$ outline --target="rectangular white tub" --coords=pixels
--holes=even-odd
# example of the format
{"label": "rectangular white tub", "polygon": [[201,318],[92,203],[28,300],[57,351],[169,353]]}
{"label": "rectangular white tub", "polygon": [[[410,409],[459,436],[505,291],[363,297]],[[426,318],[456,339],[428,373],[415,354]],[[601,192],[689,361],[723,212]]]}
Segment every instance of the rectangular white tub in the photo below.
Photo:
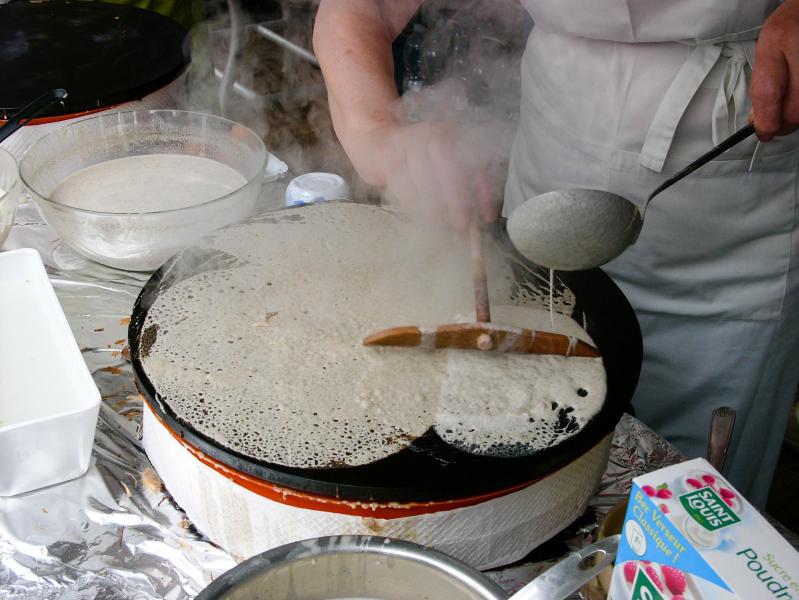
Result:
{"label": "rectangular white tub", "polygon": [[71,479],[83,474],[88,469],[101,395],[86,366],[38,253],[30,248],[0,253],[0,496],[15,495]]}

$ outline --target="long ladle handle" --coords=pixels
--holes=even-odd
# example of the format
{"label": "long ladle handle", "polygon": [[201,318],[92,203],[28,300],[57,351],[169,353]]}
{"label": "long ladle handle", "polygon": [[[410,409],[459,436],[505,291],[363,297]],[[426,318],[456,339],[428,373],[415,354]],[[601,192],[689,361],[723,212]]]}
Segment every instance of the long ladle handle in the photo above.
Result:
{"label": "long ladle handle", "polygon": [[37,98],[25,106],[8,118],[6,123],[0,129],[0,143],[8,137],[55,102],[60,101],[67,97],[67,92],[63,89],[60,88],[51,90]]}
{"label": "long ladle handle", "polygon": [[677,173],[668,179],[651,193],[646,202],[646,207],[653,198],[663,191],[712,160],[716,158],[728,150],[755,133],[755,128],[753,124],[750,124],[734,133],[718,145]]}

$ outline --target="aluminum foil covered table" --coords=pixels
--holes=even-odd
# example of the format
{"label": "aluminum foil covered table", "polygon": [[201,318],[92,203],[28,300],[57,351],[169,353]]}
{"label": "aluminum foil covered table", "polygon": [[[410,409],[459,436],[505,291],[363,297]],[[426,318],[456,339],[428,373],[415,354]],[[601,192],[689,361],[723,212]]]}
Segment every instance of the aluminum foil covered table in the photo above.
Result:
{"label": "aluminum foil covered table", "polygon": [[[24,247],[38,248],[85,359],[103,396],[89,471],[79,479],[13,498],[0,498],[0,598],[38,598],[169,599],[190,598],[240,560],[207,541],[172,500],[152,468],[140,444],[141,404],[125,354],[128,318],[137,296],[148,275],[119,271],[86,261],[59,242],[56,234],[43,223],[32,204],[20,205],[17,222],[2,250]],[[608,509],[628,495],[632,477],[683,460],[678,451],[635,418],[626,415],[616,429],[611,456],[599,490],[585,515],[555,538],[536,550],[522,563],[488,573],[508,591],[514,591],[573,549],[592,541],[599,521]],[[47,375],[47,365],[41,365],[42,377]]]}

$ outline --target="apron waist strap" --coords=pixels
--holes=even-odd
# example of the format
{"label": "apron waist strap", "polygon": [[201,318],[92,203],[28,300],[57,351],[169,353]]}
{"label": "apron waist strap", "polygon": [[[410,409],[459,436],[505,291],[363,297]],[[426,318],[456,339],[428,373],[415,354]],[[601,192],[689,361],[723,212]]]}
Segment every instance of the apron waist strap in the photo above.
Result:
{"label": "apron waist strap", "polygon": [[754,43],[760,27],[710,40],[696,40],[684,42],[692,47],[691,53],[677,74],[658,107],[645,139],[639,159],[640,164],[653,171],[660,173],[668,156],[676,130],[691,101],[713,68],[722,60],[726,60],[722,80],[716,97],[712,115],[712,127],[713,141],[716,145],[736,129],[739,110],[748,104],[748,77],[747,68],[751,72]]}

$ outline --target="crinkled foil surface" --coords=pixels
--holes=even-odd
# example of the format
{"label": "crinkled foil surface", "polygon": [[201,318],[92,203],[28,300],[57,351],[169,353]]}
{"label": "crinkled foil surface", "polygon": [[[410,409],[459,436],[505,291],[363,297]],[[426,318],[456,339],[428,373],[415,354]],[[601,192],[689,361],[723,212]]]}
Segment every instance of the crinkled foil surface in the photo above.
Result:
{"label": "crinkled foil surface", "polygon": [[[57,236],[42,222],[34,206],[25,203],[19,207],[16,224],[3,250],[32,246],[41,252],[52,282],[85,359],[103,396],[90,469],[84,476],[65,483],[12,498],[0,498],[0,598],[81,599],[177,599],[195,597],[209,582],[237,564],[237,559],[202,537],[163,487],[140,445],[141,405],[125,355],[128,316],[148,275],[118,271],[87,261],[59,243]],[[577,547],[593,541],[599,521],[608,509],[628,495],[632,477],[682,460],[680,453],[636,419],[626,415],[617,428],[609,464],[599,491],[584,516],[521,563],[488,574],[509,592],[517,589]],[[46,377],[47,365],[42,365],[42,374]]]}

